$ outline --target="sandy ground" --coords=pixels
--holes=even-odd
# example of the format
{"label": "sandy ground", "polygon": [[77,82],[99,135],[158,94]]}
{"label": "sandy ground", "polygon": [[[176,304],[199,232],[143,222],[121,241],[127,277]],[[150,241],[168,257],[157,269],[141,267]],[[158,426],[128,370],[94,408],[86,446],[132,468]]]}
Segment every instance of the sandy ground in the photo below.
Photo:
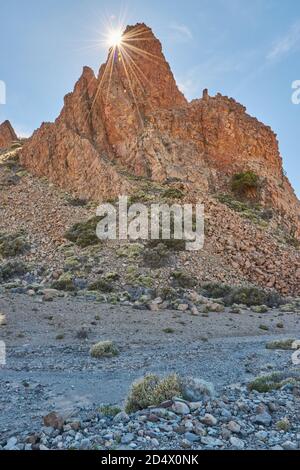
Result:
{"label": "sandy ground", "polygon": [[[240,315],[229,313],[211,313],[207,316],[192,316],[186,313],[170,311],[153,312],[121,306],[113,306],[69,298],[59,298],[50,303],[45,303],[27,296],[6,293],[0,296],[0,311],[7,315],[7,326],[0,327],[0,340],[5,341],[7,350],[7,364],[0,369],[0,430],[1,438],[13,435],[16,429],[23,430],[30,423],[31,429],[40,424],[42,416],[55,409],[67,415],[76,414],[76,410],[93,405],[98,406],[103,403],[122,403],[133,380],[151,371],[163,374],[174,372],[206,379],[213,382],[216,387],[249,380],[263,371],[267,372],[282,369],[290,361],[291,351],[271,351],[266,349],[266,343],[276,338],[289,338],[300,339],[300,313],[287,314],[275,309],[263,315],[246,311]],[[113,340],[121,350],[117,358],[97,360],[91,358],[89,352],[91,345],[102,340]],[[88,339],[82,340],[77,338],[77,332],[84,327],[88,332]],[[269,327],[267,331],[260,329],[261,324]],[[284,328],[278,329],[278,323],[283,323]]]}

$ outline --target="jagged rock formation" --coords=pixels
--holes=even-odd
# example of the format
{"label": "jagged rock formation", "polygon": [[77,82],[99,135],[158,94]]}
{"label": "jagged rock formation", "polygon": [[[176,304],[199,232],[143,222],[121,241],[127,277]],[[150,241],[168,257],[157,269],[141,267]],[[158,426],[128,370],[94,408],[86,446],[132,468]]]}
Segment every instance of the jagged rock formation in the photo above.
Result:
{"label": "jagged rock formation", "polygon": [[9,147],[12,143],[13,142],[17,140],[17,137],[15,132],[10,122],[11,121],[5,120],[0,126],[0,149],[5,149]]}
{"label": "jagged rock formation", "polygon": [[[158,183],[179,182],[191,199],[205,198],[207,215],[214,229],[207,243],[215,239],[215,246],[210,249],[227,260],[228,264],[253,282],[269,287],[274,287],[285,293],[299,293],[300,259],[294,249],[277,243],[272,237],[278,227],[283,228],[289,235],[300,240],[300,204],[287,178],[284,174],[276,136],[271,129],[246,113],[246,109],[233,99],[220,95],[211,98],[205,89],[202,98],[189,103],[178,89],[169,66],[163,54],[161,44],[146,25],[136,25],[125,30],[123,48],[110,53],[107,63],[101,66],[98,76],[86,66],[72,93],[66,96],[62,112],[54,123],[44,123],[25,144],[21,152],[21,163],[37,175],[46,176],[55,183],[84,197],[101,200],[114,198],[120,194],[129,194],[133,189],[132,176],[143,177]],[[211,196],[221,192],[229,192],[232,175],[249,170],[253,171],[260,176],[260,189],[256,200],[262,207],[271,208],[274,214],[271,237],[262,230],[255,228],[228,209],[218,203],[211,205]],[[221,226],[223,214],[227,214],[225,228]],[[229,241],[233,230],[236,240]],[[277,259],[274,263],[272,252]]]}
{"label": "jagged rock formation", "polygon": [[161,182],[174,177],[205,192],[226,189],[233,173],[250,169],[258,173],[263,181],[260,201],[263,205],[275,208],[288,223],[290,229],[300,236],[299,203],[283,171],[276,137],[272,130],[247,114],[246,109],[233,100],[219,94],[215,97],[209,97],[206,89],[203,98],[188,103],[177,87],[170,68],[163,55],[160,43],[145,24],[127,28],[124,35],[124,45],[129,44],[122,56],[116,51],[113,58],[109,57],[106,64],[102,65],[97,79],[91,69],[86,66],[73,92],[65,97],[63,110],[54,124],[46,123],[31,138],[22,151],[22,163],[38,175],[46,175],[57,184],[92,198],[103,198],[115,196],[130,189],[130,185],[124,176],[124,171]]}

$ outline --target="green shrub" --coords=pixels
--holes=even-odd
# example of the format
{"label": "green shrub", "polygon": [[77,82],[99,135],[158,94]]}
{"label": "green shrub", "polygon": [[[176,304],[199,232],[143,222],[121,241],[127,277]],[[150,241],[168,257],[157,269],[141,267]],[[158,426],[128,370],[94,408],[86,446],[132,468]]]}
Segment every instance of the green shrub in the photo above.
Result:
{"label": "green shrub", "polygon": [[0,281],[6,281],[16,276],[20,276],[25,274],[28,270],[29,269],[27,265],[23,262],[19,261],[9,261],[0,265]]}
{"label": "green shrub", "polygon": [[164,378],[160,378],[159,376],[152,374],[148,374],[143,378],[133,383],[126,402],[126,412],[131,413],[148,408],[150,406],[158,406],[165,401],[171,399],[175,396],[180,397],[182,393],[180,381],[176,374],[172,374]]}
{"label": "green shrub", "polygon": [[244,304],[248,306],[248,307],[255,306],[265,305],[269,307],[277,307],[283,304],[284,302],[281,296],[277,292],[271,291],[267,291],[254,287],[235,287],[230,290],[224,297],[225,304],[228,306],[235,304]]}
{"label": "green shrub", "polygon": [[93,217],[87,221],[78,223],[74,225],[66,232],[65,237],[68,240],[74,243],[80,247],[83,248],[101,243],[101,240],[97,237],[96,230],[98,223],[103,219],[100,217]]}
{"label": "green shrub", "polygon": [[236,199],[228,194],[219,194],[217,197],[218,201],[226,205],[231,209],[239,213],[243,217],[250,220],[254,223],[259,225],[264,226],[273,218],[273,213],[272,209],[266,208],[266,209],[257,204],[254,205],[250,202],[241,201]]}
{"label": "green shrub", "polygon": [[161,297],[163,301],[168,300],[168,301],[175,300],[177,297],[177,291],[173,287],[167,286],[166,287],[162,287],[157,289],[156,293],[157,297]]}
{"label": "green shrub", "polygon": [[23,232],[11,234],[4,233],[0,233],[0,256],[5,257],[3,258],[14,257],[23,254],[29,250],[30,246],[26,240],[25,236]]}
{"label": "green shrub", "polygon": [[99,409],[99,413],[104,416],[107,417],[114,417],[118,415],[122,410],[118,406],[106,405],[102,405]]}
{"label": "green shrub", "polygon": [[296,374],[291,374],[279,373],[276,372],[272,374],[258,377],[248,384],[249,390],[254,390],[260,393],[266,393],[275,390],[279,390],[286,385],[290,384],[295,386],[299,380],[299,376]]}
{"label": "green shrub", "polygon": [[223,298],[231,292],[231,287],[221,283],[213,282],[211,283],[206,283],[201,286],[204,295],[209,298],[220,299],[218,298]]}
{"label": "green shrub", "polygon": [[137,284],[141,286],[149,289],[153,287],[154,283],[154,281],[152,277],[151,276],[141,275],[137,277]]}
{"label": "green shrub", "polygon": [[112,286],[109,282],[104,279],[100,279],[96,281],[89,285],[88,290],[91,291],[99,291],[105,293],[109,293],[113,291],[113,287]]}
{"label": "green shrub", "polygon": [[239,286],[233,287],[220,283],[213,282],[211,283],[206,283],[201,286],[201,290],[204,296],[211,298],[222,298],[226,306],[231,306],[235,304],[241,304],[249,306],[247,307],[258,306],[257,313],[263,313],[267,311],[267,307],[277,307],[284,304],[284,300],[276,291],[269,291],[255,287]]}
{"label": "green shrub", "polygon": [[233,175],[232,180],[231,188],[233,192],[238,194],[239,195],[244,195],[248,193],[246,192],[250,190],[257,189],[259,186],[259,178],[257,174],[252,171],[246,171],[248,172],[244,172]]}
{"label": "green shrub", "polygon": [[70,292],[75,290],[74,281],[73,275],[69,273],[63,273],[59,278],[59,279],[53,282],[51,287],[54,289],[64,291],[70,291]]}
{"label": "green shrub", "polygon": [[182,190],[174,188],[170,188],[163,192],[162,197],[166,199],[181,199],[184,197],[184,193]]}
{"label": "green shrub", "polygon": [[169,327],[162,330],[162,331],[167,334],[171,334],[175,333],[175,330],[173,328]]}
{"label": "green shrub", "polygon": [[98,358],[96,359],[103,358],[108,358],[117,356],[119,354],[119,350],[118,349],[112,341],[102,341],[92,346],[90,350],[90,355],[94,358]]}
{"label": "green shrub", "polygon": [[157,240],[152,240],[148,242],[148,247],[153,249],[159,246],[160,245],[164,245],[165,249],[176,252],[185,251],[186,247],[186,241],[183,239],[176,239],[172,238],[172,226],[171,228],[171,238],[169,239],[163,239],[161,238]]}
{"label": "green shrub", "polygon": [[180,271],[176,271],[172,273],[173,281],[174,285],[183,288],[193,288],[197,284],[197,280],[190,275],[186,273]]}
{"label": "green shrub", "polygon": [[293,339],[287,339],[285,340],[279,340],[270,342],[266,344],[266,348],[270,350],[291,350],[293,349],[292,346],[295,340]]}
{"label": "green shrub", "polygon": [[75,207],[83,207],[87,205],[88,201],[85,199],[79,198],[75,197],[77,198],[71,198],[67,199],[67,202],[70,206]]}
{"label": "green shrub", "polygon": [[116,281],[120,279],[120,275],[118,273],[114,272],[110,272],[105,275],[105,279],[108,281]]}
{"label": "green shrub", "polygon": [[130,243],[119,248],[116,252],[118,257],[132,259],[137,257],[142,254],[142,253],[144,249],[144,245],[139,243]]}
{"label": "green shrub", "polygon": [[160,268],[164,266],[168,263],[169,257],[168,252],[165,245],[163,243],[159,243],[158,245],[153,248],[146,248],[143,252],[143,263],[146,267],[150,267],[151,268],[156,269]]}
{"label": "green shrub", "polygon": [[75,257],[69,257],[71,258],[67,258],[65,263],[64,270],[67,271],[77,271],[81,268],[81,264],[79,259]]}
{"label": "green shrub", "polygon": [[252,306],[251,309],[254,313],[263,314],[261,313],[266,313],[270,310],[269,309],[266,305],[254,305],[256,306]]}
{"label": "green shrub", "polygon": [[135,204],[144,203],[153,200],[155,196],[154,195],[142,190],[139,190],[133,194],[129,197],[128,204],[131,205]]}
{"label": "green shrub", "polygon": [[290,430],[291,426],[291,425],[288,419],[287,418],[283,418],[285,419],[279,420],[276,424],[276,428],[278,431],[282,431],[287,432]]}

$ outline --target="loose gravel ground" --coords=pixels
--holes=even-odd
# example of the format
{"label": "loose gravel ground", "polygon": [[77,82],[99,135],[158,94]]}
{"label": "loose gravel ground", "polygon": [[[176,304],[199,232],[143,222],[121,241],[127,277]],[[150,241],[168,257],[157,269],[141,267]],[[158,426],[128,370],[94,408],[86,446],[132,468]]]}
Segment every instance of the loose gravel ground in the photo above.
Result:
{"label": "loose gravel ground", "polygon": [[[238,315],[229,311],[193,316],[187,312],[139,310],[129,306],[101,304],[71,297],[57,298],[50,302],[43,302],[41,298],[15,294],[4,291],[0,297],[0,312],[6,315],[7,325],[0,327],[0,340],[5,341],[7,349],[7,364],[1,368],[0,393],[1,410],[0,421],[0,445],[6,446],[9,439],[20,436],[40,431],[43,416],[54,410],[70,420],[78,417],[84,420],[87,413],[98,409],[101,404],[117,404],[122,406],[132,381],[152,371],[163,375],[173,372],[186,376],[199,377],[213,383],[219,394],[228,384],[248,382],[259,374],[285,369],[292,366],[291,351],[267,350],[265,344],[274,339],[291,338],[300,339],[299,312],[289,313],[274,309],[262,315],[246,310]],[[101,340],[113,340],[121,352],[117,357],[97,360],[90,357],[89,350],[92,345]],[[173,436],[164,446],[175,445],[180,448],[185,437],[181,435],[178,439]],[[126,444],[133,442],[131,448],[153,446],[148,440],[136,443],[136,436]],[[87,334],[87,339],[78,339],[78,332],[84,330]],[[268,331],[261,330],[261,323],[268,327]],[[238,389],[241,396],[246,393],[244,389]],[[88,438],[83,434],[78,442]],[[46,446],[55,447],[49,440]],[[228,440],[224,445],[234,446]],[[288,403],[292,397],[285,396]],[[112,425],[108,419],[107,429]]]}

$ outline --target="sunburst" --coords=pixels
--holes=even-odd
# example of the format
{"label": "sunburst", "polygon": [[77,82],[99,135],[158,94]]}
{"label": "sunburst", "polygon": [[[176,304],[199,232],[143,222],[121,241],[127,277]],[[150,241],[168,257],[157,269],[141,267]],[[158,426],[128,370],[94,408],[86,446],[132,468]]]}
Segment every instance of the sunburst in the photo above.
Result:
{"label": "sunburst", "polygon": [[141,47],[141,43],[154,40],[151,33],[144,25],[137,25],[136,27],[126,30],[124,26],[120,24],[115,27],[109,24],[101,42],[104,46],[109,48],[109,52],[108,59],[97,89],[89,114],[91,113],[99,97],[103,90],[104,84],[107,84],[107,90],[105,95],[104,104],[105,108],[109,98],[113,74],[115,66],[122,67],[128,82],[128,90],[132,96],[142,125],[143,121],[135,91],[137,86],[143,94],[145,94],[148,86],[150,85],[149,80],[137,62],[142,58],[154,63],[157,66],[163,66],[163,61],[161,57],[153,54]]}

